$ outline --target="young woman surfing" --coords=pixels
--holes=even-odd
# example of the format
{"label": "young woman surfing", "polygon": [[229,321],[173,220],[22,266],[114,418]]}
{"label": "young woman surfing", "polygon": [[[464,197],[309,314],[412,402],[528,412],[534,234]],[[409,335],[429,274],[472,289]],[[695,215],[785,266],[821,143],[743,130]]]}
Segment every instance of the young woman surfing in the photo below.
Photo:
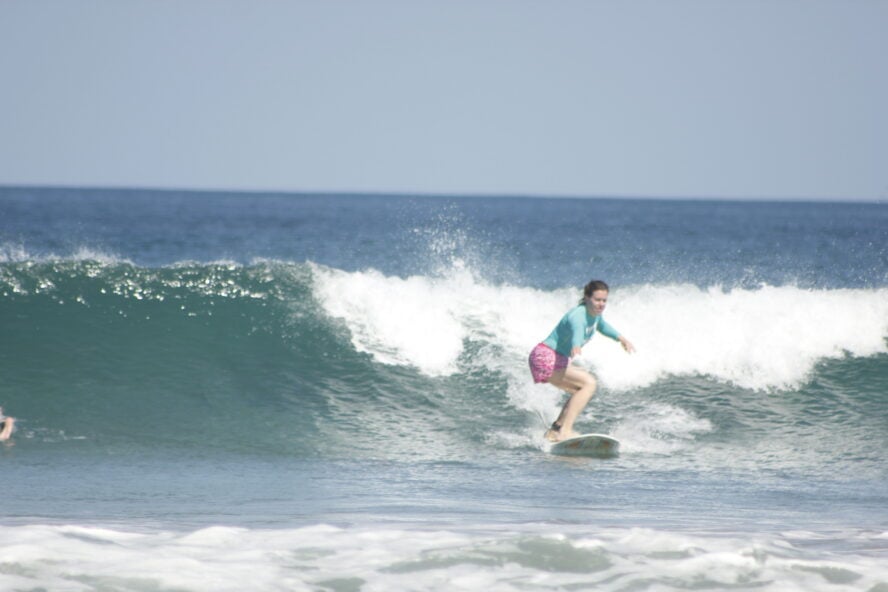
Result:
{"label": "young woman surfing", "polygon": [[570,359],[580,354],[582,346],[594,335],[596,331],[620,343],[627,352],[634,353],[634,346],[602,318],[609,292],[608,284],[599,280],[592,280],[585,286],[583,298],[576,307],[567,312],[547,338],[533,349],[529,358],[530,370],[536,383],[549,383],[565,391],[570,395],[560,414],[545,435],[546,439],[555,442],[576,436],[573,427],[574,422],[594,394],[596,387],[596,380],[587,370],[570,364]]}

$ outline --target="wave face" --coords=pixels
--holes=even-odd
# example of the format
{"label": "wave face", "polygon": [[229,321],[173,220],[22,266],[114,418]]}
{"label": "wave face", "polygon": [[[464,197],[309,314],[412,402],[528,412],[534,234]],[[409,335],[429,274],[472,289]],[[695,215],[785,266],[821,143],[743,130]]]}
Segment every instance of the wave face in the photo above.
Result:
{"label": "wave face", "polygon": [[[9,337],[0,341],[0,400],[22,418],[21,436],[42,447],[59,443],[116,452],[134,448],[284,455],[311,458],[363,457],[381,459],[469,459],[482,443],[500,451],[540,447],[539,432],[556,415],[561,399],[551,386],[531,384],[525,356],[577,298],[576,288],[538,288],[487,280],[462,260],[434,273],[395,275],[369,268],[355,271],[310,262],[184,263],[148,267],[90,252],[64,258],[9,254],[0,264],[0,318]],[[614,432],[640,458],[665,459],[688,452],[715,466],[743,466],[744,459],[755,458],[755,467],[834,467],[851,460],[879,471],[886,437],[888,366],[888,288],[805,289],[789,285],[727,288],[640,283],[614,289],[606,317],[639,348],[631,357],[601,335],[586,347],[580,363],[592,368],[602,384],[595,402],[581,420],[587,427]]]}

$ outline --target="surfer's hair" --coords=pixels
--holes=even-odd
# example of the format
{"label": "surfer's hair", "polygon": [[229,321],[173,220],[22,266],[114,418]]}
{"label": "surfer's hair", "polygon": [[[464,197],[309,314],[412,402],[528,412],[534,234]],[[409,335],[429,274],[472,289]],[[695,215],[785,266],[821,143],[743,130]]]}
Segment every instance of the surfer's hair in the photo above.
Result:
{"label": "surfer's hair", "polygon": [[598,280],[591,280],[584,288],[584,298],[580,300],[579,304],[584,304],[586,298],[590,298],[595,291],[604,291],[609,292],[609,287],[604,281]]}

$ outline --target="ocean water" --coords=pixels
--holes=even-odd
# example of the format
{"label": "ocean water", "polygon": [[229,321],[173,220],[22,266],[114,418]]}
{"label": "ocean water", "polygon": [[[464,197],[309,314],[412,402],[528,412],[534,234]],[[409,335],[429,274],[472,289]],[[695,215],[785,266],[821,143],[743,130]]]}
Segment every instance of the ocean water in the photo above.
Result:
{"label": "ocean water", "polygon": [[[881,204],[788,203],[354,195],[309,195],[20,188],[0,188],[0,406],[19,421],[13,439],[0,447],[0,590],[107,591],[651,590],[888,591],[888,206]],[[594,277],[612,285],[606,318],[637,345],[634,356],[598,336],[575,362],[595,372],[601,386],[577,427],[612,434],[623,442],[615,459],[574,459],[551,456],[541,434],[564,400],[552,386],[532,384],[525,359]]]}

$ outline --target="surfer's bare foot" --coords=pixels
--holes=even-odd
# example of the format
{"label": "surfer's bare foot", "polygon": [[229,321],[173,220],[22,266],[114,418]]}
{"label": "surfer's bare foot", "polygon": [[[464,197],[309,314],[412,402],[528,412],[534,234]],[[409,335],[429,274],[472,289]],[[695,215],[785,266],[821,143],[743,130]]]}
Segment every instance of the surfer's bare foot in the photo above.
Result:
{"label": "surfer's bare foot", "polygon": [[567,431],[562,429],[558,434],[558,440],[555,442],[566,440],[580,436],[580,434],[573,430]]}
{"label": "surfer's bare foot", "polygon": [[562,425],[556,422],[552,424],[551,428],[543,435],[545,439],[551,442],[557,442],[575,437],[579,435],[578,433],[571,429],[565,430]]}
{"label": "surfer's bare foot", "polygon": [[547,440],[551,442],[558,442],[561,438],[561,431],[563,426],[557,420],[552,423],[551,427],[545,432],[544,437]]}
{"label": "surfer's bare foot", "polygon": [[546,432],[545,437],[549,442],[555,443],[577,437],[581,434],[574,431],[572,431],[565,433],[562,431],[555,431],[550,429]]}

